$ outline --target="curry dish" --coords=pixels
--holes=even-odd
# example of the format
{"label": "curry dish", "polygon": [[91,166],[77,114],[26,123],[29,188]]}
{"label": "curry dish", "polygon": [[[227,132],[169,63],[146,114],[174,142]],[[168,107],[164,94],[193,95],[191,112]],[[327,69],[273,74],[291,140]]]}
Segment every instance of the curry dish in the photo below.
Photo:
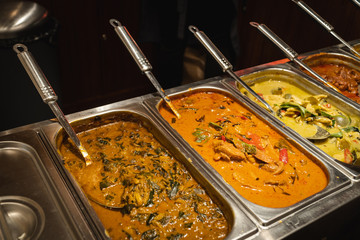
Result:
{"label": "curry dish", "polygon": [[357,44],[353,46],[356,51],[359,52],[360,52],[360,44]]}
{"label": "curry dish", "polygon": [[90,166],[86,166],[79,156],[72,142],[67,139],[60,145],[59,150],[64,160],[65,166],[71,173],[89,198],[109,206],[117,206],[121,209],[104,208],[93,201],[90,201],[99,218],[112,239],[168,239],[172,240],[185,239],[224,239],[230,229],[222,212],[212,201],[205,191],[193,178],[182,164],[176,160],[171,155],[140,122],[126,121],[120,121],[78,133],[79,137],[92,158],[93,162]]}
{"label": "curry dish", "polygon": [[277,117],[287,125],[304,137],[310,137],[314,135],[319,127],[325,130],[329,133],[328,137],[322,140],[313,140],[313,143],[329,155],[338,160],[350,164],[360,164],[358,160],[360,157],[360,129],[359,131],[360,120],[358,116],[350,116],[341,111],[329,103],[326,95],[312,95],[308,92],[284,81],[270,80],[255,83],[250,87],[256,92],[262,96],[266,102],[270,104],[276,112]]}
{"label": "curry dish", "polygon": [[337,87],[340,90],[342,94],[356,102],[360,104],[360,98],[358,89],[360,81],[360,72],[350,67],[340,64],[325,63],[311,66],[312,71],[313,70],[330,83]]}
{"label": "curry dish", "polygon": [[246,199],[257,204],[268,207],[277,208],[290,206],[314,194],[319,192],[327,186],[328,178],[321,164],[316,163],[309,158],[284,139],[280,134],[243,107],[236,100],[217,92],[206,92],[198,91],[171,100],[182,117],[178,120],[164,104],[159,109],[160,113],[169,124],[216,170],[220,173],[225,180]]}

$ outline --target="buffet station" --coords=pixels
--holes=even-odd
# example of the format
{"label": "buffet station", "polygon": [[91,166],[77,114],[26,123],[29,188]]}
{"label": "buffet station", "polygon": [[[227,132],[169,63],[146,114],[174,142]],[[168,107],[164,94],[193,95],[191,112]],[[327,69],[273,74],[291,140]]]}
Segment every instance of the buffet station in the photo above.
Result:
{"label": "buffet station", "polygon": [[14,50],[37,88],[44,102],[49,105],[56,118],[0,132],[0,239],[249,239],[318,238],[341,233],[360,216],[360,99],[359,90],[360,76],[359,41],[349,42],[350,47],[342,44],[301,54],[292,51],[263,24],[251,23],[283,49],[288,58],[233,72],[232,67],[205,35],[193,25],[189,29],[216,59],[227,74],[170,89],[163,90],[151,72],[151,66],[124,27],[117,20],[111,19],[111,24],[144,73],[156,87],[157,92],[113,103],[64,116],[56,102],[57,98],[26,45],[16,44]]}

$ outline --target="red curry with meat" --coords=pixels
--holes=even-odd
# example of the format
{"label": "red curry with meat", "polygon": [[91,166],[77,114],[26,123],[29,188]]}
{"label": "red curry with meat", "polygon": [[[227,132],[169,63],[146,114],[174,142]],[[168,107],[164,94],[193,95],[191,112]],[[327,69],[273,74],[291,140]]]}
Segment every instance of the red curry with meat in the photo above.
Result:
{"label": "red curry with meat", "polygon": [[249,201],[263,206],[275,208],[290,206],[314,194],[319,192],[327,186],[328,180],[327,175],[320,164],[314,161],[291,144],[276,131],[252,113],[247,110],[232,98],[216,92],[202,92],[198,91],[171,100],[182,117],[178,120],[166,105],[162,105],[159,111],[164,118],[215,170],[219,172],[223,179]]}
{"label": "red curry with meat", "polygon": [[348,66],[342,64],[322,63],[322,64],[311,66],[312,71],[313,70],[330,83],[337,87],[341,92],[342,94],[356,102],[360,103],[359,89],[360,77],[360,72]]}

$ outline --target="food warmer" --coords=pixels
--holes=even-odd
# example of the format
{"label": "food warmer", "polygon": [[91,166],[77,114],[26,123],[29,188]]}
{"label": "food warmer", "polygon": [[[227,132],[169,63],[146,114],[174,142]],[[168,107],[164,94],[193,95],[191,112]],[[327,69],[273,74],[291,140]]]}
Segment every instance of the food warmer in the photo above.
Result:
{"label": "food warmer", "polygon": [[[166,90],[166,93],[171,97],[194,91],[218,91],[236,98],[242,105],[283,136],[296,147],[321,163],[328,175],[328,184],[324,190],[288,207],[280,208],[267,208],[248,201],[240,195],[208,164],[200,156],[160,115],[158,109],[162,99],[155,93],[142,96],[67,115],[75,130],[79,130],[83,127],[97,121],[111,121],[119,116],[130,115],[139,118],[152,129],[153,133],[162,144],[181,161],[196,178],[222,210],[229,224],[229,232],[226,239],[274,239],[307,237],[305,238],[345,237],[354,232],[360,216],[360,168],[337,161],[324,153],[294,131],[284,125],[277,119],[241,93],[233,79],[220,76]],[[57,149],[59,139],[62,133],[60,124],[52,119],[0,132],[1,185],[0,190],[1,219],[7,222],[6,226],[0,220],[0,238],[5,238],[6,234],[26,239],[108,239],[105,229],[85,195],[64,166]],[[321,93],[328,95],[332,103],[346,112],[360,112],[359,105],[327,89],[320,83],[304,74],[294,65],[284,60],[261,65],[236,72],[244,81],[254,81],[268,76],[285,78],[294,84],[305,85],[316,94]],[[322,52],[341,56],[342,60],[351,59],[358,62],[341,44],[301,55],[303,57]],[[358,41],[350,43],[356,45]]]}

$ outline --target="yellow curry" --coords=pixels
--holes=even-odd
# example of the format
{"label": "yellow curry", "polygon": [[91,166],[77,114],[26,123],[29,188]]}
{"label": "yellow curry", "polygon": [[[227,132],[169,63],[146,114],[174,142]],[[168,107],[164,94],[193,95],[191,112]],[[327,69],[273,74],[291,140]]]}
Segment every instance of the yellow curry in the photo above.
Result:
{"label": "yellow curry", "polygon": [[250,87],[263,97],[273,108],[276,112],[278,118],[291,128],[304,137],[312,137],[317,131],[317,127],[321,127],[330,133],[329,137],[323,140],[318,140],[312,142],[329,155],[340,161],[351,164],[355,164],[360,157],[360,133],[359,126],[360,122],[359,117],[354,116],[350,116],[341,111],[327,101],[327,95],[313,95],[287,82],[283,81],[270,80],[256,83]]}
{"label": "yellow curry", "polygon": [[164,104],[160,108],[160,113],[177,132],[215,169],[221,174],[224,180],[228,183],[245,198],[250,201],[263,206],[276,208],[290,206],[324,189],[328,182],[327,175],[321,167],[284,139],[281,135],[243,107],[232,98],[216,92],[194,92],[187,95],[172,99],[172,102],[182,117],[178,120]]}
{"label": "yellow curry", "polygon": [[212,201],[205,191],[193,178],[184,166],[173,157],[154,137],[148,130],[139,123],[130,121],[119,121],[79,133],[79,137],[92,158],[93,162],[90,166],[85,166],[73,144],[67,139],[61,145],[59,150],[64,160],[65,166],[71,173],[87,195],[92,199],[110,206],[119,206],[121,209],[113,209],[105,208],[90,200],[94,209],[112,239],[171,239],[175,240],[186,239],[222,239],[226,237],[229,227],[223,213]]}

